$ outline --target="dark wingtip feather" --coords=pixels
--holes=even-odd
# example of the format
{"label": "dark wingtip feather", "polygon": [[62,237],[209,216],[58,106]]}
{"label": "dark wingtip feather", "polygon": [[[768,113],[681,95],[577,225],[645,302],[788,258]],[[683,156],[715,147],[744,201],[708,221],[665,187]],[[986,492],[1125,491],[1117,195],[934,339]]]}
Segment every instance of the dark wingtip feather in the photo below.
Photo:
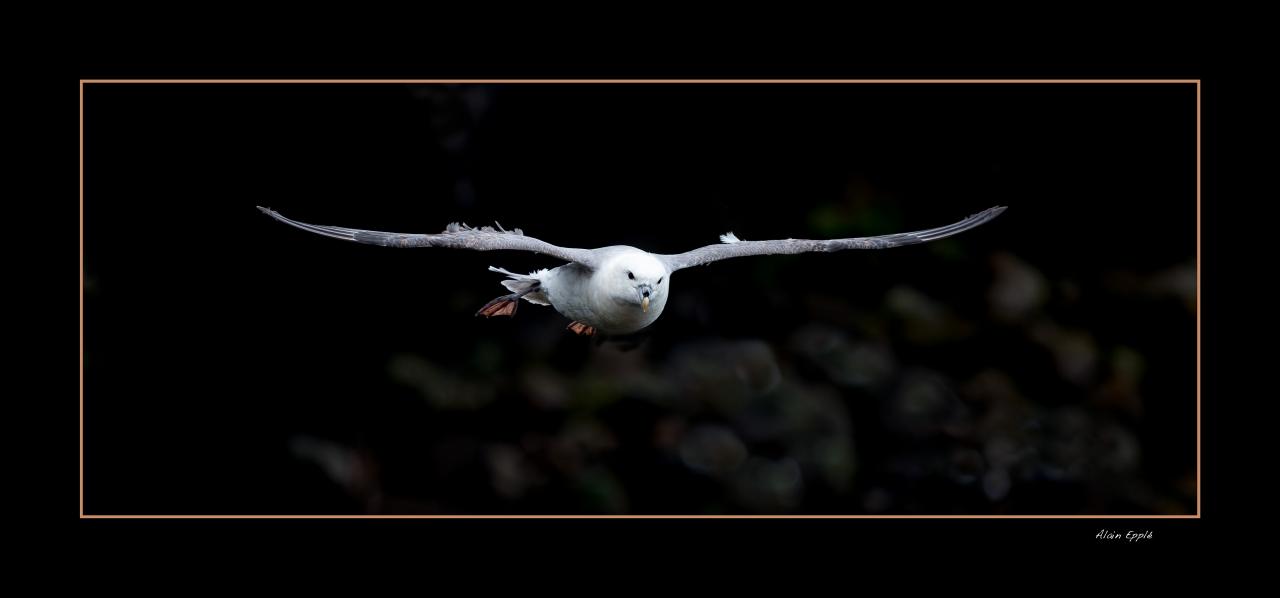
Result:
{"label": "dark wingtip feather", "polygon": [[973,214],[958,222],[938,228],[906,234],[916,242],[928,242],[952,236],[972,229],[991,221],[1005,210],[1007,206],[996,206],[978,213]]}
{"label": "dark wingtip feather", "polygon": [[985,223],[995,219],[1007,209],[1007,206],[995,206],[985,211],[981,216],[982,223]]}
{"label": "dark wingtip feather", "polygon": [[278,221],[283,222],[287,224],[293,224],[290,220],[286,218],[278,212],[270,208],[265,207],[261,206],[256,206],[261,212],[269,216]]}
{"label": "dark wingtip feather", "polygon": [[276,211],[261,206],[257,206],[259,210],[280,222],[301,230],[341,240],[352,241],[357,241],[355,234],[361,232],[367,232],[337,227],[321,226],[295,221],[285,217]]}
{"label": "dark wingtip feather", "polygon": [[957,224],[965,224],[970,227],[988,222],[1003,213],[1008,208],[1005,206],[995,206],[976,214],[970,216],[964,221]]}

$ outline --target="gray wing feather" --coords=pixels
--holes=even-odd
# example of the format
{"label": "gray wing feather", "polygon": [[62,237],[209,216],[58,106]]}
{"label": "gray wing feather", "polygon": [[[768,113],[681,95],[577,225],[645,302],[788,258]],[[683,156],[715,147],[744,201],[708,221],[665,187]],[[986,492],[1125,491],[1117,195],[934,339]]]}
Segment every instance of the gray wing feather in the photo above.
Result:
{"label": "gray wing feather", "polygon": [[593,269],[596,265],[592,250],[560,247],[526,235],[518,228],[509,231],[490,227],[473,228],[464,224],[452,223],[440,234],[404,234],[308,224],[287,218],[272,209],[257,206],[261,211],[279,221],[299,229],[335,239],[382,246],[406,248],[421,247],[440,247],[483,251],[502,250],[530,251],[585,265]]}
{"label": "gray wing feather", "polygon": [[1005,210],[1005,206],[997,206],[950,225],[921,231],[870,237],[823,240],[792,239],[759,241],[739,241],[731,234],[721,237],[726,241],[716,245],[710,245],[679,254],[656,256],[666,262],[671,271],[710,263],[730,258],[761,255],[792,254],[811,252],[830,252],[851,249],[881,249],[923,243],[954,235],[976,227],[993,219]]}

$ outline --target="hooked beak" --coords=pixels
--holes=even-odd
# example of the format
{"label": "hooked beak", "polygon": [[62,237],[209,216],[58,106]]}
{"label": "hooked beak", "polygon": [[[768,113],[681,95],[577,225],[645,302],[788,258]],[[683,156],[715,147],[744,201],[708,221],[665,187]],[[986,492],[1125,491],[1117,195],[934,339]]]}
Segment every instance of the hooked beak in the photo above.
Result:
{"label": "hooked beak", "polygon": [[648,296],[644,296],[641,301],[641,305],[644,312],[647,313],[650,304],[650,300]]}

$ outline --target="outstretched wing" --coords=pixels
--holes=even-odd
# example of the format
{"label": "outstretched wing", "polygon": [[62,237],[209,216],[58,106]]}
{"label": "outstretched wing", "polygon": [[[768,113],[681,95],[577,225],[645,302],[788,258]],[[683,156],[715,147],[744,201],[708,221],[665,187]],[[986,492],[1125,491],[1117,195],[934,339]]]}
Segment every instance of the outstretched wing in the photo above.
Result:
{"label": "outstretched wing", "polygon": [[530,251],[596,268],[592,250],[560,247],[526,235],[519,228],[508,231],[500,227],[496,230],[491,227],[472,228],[464,224],[452,223],[440,234],[403,234],[308,224],[289,219],[271,209],[258,206],[260,210],[278,221],[306,231],[341,240],[391,247],[441,247],[482,251],[503,250]]}
{"label": "outstretched wing", "polygon": [[710,263],[730,258],[759,255],[792,254],[811,252],[830,252],[851,249],[881,249],[928,242],[960,233],[990,221],[1004,211],[1007,207],[997,206],[950,225],[922,231],[870,237],[824,240],[787,239],[783,240],[751,241],[738,240],[732,233],[721,236],[722,244],[706,246],[679,254],[656,256],[666,262],[671,271]]}

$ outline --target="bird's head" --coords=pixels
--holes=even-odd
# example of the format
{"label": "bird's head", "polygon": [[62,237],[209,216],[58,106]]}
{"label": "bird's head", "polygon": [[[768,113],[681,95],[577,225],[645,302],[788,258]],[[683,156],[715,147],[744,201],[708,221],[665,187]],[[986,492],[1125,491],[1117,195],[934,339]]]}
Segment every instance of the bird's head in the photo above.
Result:
{"label": "bird's head", "polygon": [[604,277],[611,298],[617,303],[633,305],[646,313],[652,308],[660,309],[665,303],[670,274],[666,266],[656,258],[646,253],[637,252],[620,257],[610,262],[601,270],[600,275]]}

